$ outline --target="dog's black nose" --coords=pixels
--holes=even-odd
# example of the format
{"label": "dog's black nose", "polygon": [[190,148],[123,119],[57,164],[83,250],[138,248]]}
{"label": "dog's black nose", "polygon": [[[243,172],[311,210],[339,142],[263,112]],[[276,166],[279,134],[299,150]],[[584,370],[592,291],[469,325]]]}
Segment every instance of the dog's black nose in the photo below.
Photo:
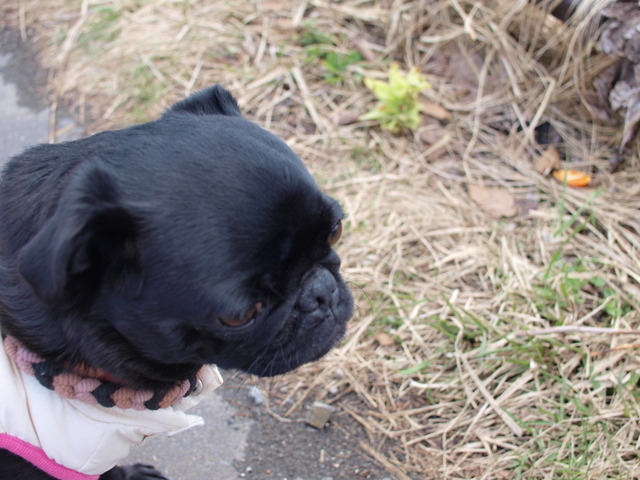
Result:
{"label": "dog's black nose", "polygon": [[317,268],[303,281],[302,292],[298,299],[298,306],[301,311],[307,313],[317,310],[326,310],[331,308],[337,303],[339,295],[338,284],[333,274],[328,270],[324,268]]}

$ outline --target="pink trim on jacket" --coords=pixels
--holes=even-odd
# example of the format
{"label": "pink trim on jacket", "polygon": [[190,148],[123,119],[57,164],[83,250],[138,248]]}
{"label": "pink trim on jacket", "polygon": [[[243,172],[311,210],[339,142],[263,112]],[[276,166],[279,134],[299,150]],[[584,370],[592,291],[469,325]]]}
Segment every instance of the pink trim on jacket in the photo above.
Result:
{"label": "pink trim on jacket", "polygon": [[5,449],[27,461],[54,478],[60,480],[98,480],[100,475],[89,475],[77,472],[59,464],[47,456],[43,450],[6,433],[0,433],[0,448]]}

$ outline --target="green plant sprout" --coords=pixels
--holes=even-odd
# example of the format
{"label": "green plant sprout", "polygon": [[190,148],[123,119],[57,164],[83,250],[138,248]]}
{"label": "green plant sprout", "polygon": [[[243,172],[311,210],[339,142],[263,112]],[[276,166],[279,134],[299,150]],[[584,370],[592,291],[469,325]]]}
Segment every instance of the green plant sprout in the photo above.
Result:
{"label": "green plant sprout", "polygon": [[330,84],[334,84],[339,82],[343,79],[348,67],[352,64],[362,61],[362,57],[360,53],[354,51],[344,54],[333,52],[327,52],[322,64],[328,72],[325,76],[325,80]]}
{"label": "green plant sprout", "polygon": [[330,84],[337,84],[347,78],[348,67],[363,60],[362,55],[356,51],[351,51],[344,53],[336,52],[336,47],[340,40],[332,35],[328,35],[318,30],[313,23],[307,23],[303,32],[299,39],[300,46],[306,47],[306,62],[312,62],[319,59],[326,72],[323,79]]}
{"label": "green plant sprout", "polygon": [[422,108],[418,100],[420,92],[432,86],[414,66],[407,74],[401,72],[398,64],[391,64],[389,71],[389,81],[387,82],[366,77],[363,82],[374,94],[379,101],[377,105],[370,111],[358,118],[362,121],[378,121],[383,128],[395,134],[407,129],[414,130],[418,128],[421,122],[420,115]]}

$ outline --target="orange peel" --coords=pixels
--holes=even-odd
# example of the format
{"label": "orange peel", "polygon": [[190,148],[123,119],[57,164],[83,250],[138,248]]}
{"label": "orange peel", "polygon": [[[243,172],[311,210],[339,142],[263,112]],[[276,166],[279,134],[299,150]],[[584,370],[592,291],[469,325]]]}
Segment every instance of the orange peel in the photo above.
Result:
{"label": "orange peel", "polygon": [[565,182],[572,187],[581,187],[588,186],[591,182],[591,176],[583,172],[565,169],[559,169],[553,171],[553,175],[558,181]]}

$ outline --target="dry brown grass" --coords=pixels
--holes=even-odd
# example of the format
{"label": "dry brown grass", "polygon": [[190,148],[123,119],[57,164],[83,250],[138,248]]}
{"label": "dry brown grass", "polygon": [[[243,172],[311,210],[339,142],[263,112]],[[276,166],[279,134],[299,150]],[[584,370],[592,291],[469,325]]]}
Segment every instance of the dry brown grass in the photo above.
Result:
{"label": "dry brown grass", "polygon": [[[345,238],[340,245],[345,277],[353,283],[359,309],[346,342],[324,360],[282,380],[289,385],[293,405],[286,414],[298,418],[301,401],[309,395],[335,404],[367,429],[362,448],[383,463],[395,478],[457,479],[542,478],[640,478],[639,316],[640,290],[640,175],[636,143],[619,172],[607,173],[622,132],[594,122],[582,103],[594,76],[611,62],[592,48],[599,35],[593,21],[600,7],[611,1],[586,1],[577,21],[566,26],[527,2],[448,0],[305,0],[227,1],[127,0],[115,1],[11,0],[0,12],[25,31],[33,27],[43,63],[51,70],[50,90],[53,103],[67,102],[92,131],[154,118],[174,101],[203,86],[220,81],[232,90],[249,117],[285,138],[309,166],[324,187],[342,202],[348,215]],[[427,120],[415,135],[394,136],[373,126],[346,121],[370,109],[375,100],[362,84],[362,75],[383,78],[391,61],[420,68],[434,86],[425,95],[451,112],[451,121]],[[534,127],[548,121],[562,137],[565,160],[595,177],[592,189],[567,189],[553,179],[536,174],[532,164],[540,153],[534,139]],[[301,39],[311,33],[332,38],[328,48],[341,54],[359,50],[368,58],[347,67],[336,84],[327,82],[327,71]],[[512,194],[520,213],[512,219],[495,219],[485,214],[466,193],[469,184],[500,188]]]}

